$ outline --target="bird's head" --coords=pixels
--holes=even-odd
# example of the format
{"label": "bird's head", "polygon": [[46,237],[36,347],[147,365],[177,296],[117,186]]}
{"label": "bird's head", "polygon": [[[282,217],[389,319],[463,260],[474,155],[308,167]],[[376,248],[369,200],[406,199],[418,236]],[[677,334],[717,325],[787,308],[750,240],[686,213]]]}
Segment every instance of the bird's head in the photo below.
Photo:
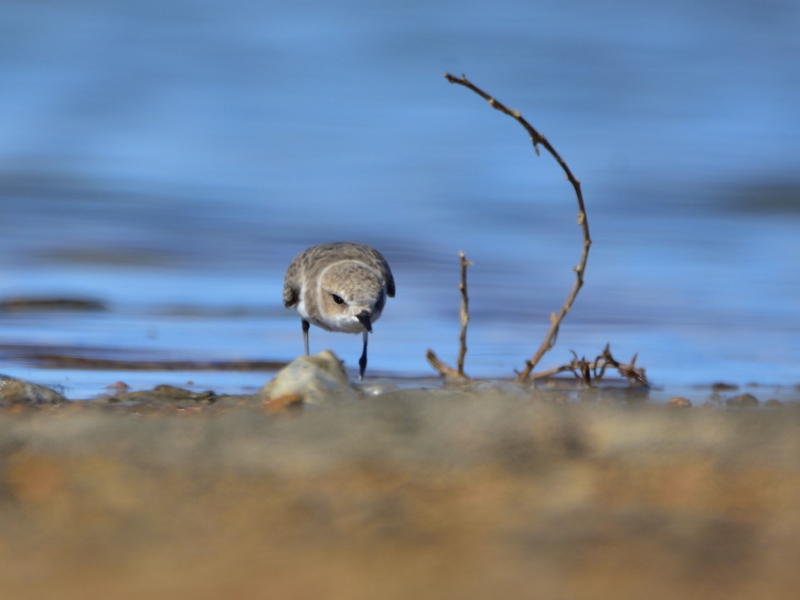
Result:
{"label": "bird's head", "polygon": [[336,330],[357,333],[364,331],[372,332],[372,323],[378,319],[385,304],[386,292],[386,283],[377,273],[356,261],[342,261],[327,268],[322,274],[319,280],[319,303],[326,322]]}

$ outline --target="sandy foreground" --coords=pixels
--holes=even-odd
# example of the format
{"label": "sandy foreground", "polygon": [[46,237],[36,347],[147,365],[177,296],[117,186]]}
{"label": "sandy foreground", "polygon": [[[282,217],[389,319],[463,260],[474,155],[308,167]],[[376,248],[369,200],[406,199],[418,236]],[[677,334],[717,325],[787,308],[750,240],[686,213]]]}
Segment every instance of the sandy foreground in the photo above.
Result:
{"label": "sandy foreground", "polygon": [[160,599],[335,599],[550,598],[555,599],[800,598],[800,406],[735,410],[711,405],[680,409],[595,395],[591,401],[560,403],[546,394],[533,397],[498,389],[469,392],[446,390],[395,391],[355,403],[270,414],[258,400],[243,398],[162,406],[77,403],[41,407],[7,406],[0,409],[0,599]]}

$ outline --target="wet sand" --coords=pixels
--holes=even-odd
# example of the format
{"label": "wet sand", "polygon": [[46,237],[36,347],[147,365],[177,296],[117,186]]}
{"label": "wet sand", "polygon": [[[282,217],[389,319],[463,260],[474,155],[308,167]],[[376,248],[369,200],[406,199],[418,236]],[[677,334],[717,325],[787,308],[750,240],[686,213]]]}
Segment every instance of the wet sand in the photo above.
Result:
{"label": "wet sand", "polygon": [[756,409],[733,409],[722,403],[676,409],[603,391],[566,404],[562,392],[526,394],[504,387],[466,392],[455,389],[395,391],[359,401],[271,414],[257,397],[184,398],[171,402],[86,402],[39,406],[10,405],[0,412],[0,598],[332,598],[572,598],[789,598],[800,594],[800,408],[792,404]]}

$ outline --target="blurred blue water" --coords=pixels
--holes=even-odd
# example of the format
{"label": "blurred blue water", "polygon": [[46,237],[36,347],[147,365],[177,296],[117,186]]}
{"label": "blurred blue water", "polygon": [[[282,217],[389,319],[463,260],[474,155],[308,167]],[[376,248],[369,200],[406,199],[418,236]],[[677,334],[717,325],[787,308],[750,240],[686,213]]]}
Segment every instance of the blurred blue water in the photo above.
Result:
{"label": "blurred blue water", "polygon": [[[69,294],[104,299],[112,309],[99,315],[0,315],[0,342],[135,349],[173,357],[290,359],[303,349],[298,319],[280,305],[283,272],[294,254],[317,242],[349,239],[373,245],[388,256],[399,290],[378,323],[370,347],[370,368],[405,374],[428,373],[423,353],[429,346],[452,362],[458,335],[457,250],[472,259],[469,373],[507,376],[533,353],[571,284],[581,245],[574,196],[554,160],[534,155],[524,130],[467,90],[445,83],[443,72],[463,73],[527,118],[550,139],[582,182],[594,241],[583,288],[544,367],[569,360],[569,349],[594,357],[608,341],[620,359],[636,353],[656,383],[718,381],[800,382],[800,177],[797,173],[800,153],[800,2],[495,2],[404,2],[391,5],[353,0],[300,3],[105,1],[29,2],[2,0],[0,9],[0,296]],[[312,331],[312,351],[331,346],[352,366],[360,350],[358,337]],[[28,373],[29,378],[52,381],[62,375]],[[11,362],[3,372],[25,368]]]}

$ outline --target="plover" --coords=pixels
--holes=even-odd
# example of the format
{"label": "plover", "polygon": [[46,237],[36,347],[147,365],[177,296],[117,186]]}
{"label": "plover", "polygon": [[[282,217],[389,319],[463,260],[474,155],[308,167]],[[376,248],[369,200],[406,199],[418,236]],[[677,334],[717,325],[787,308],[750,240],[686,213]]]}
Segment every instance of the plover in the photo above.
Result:
{"label": "plover", "polygon": [[368,334],[372,332],[372,324],[380,317],[387,297],[395,297],[395,283],[388,263],[380,252],[365,245],[347,242],[321,244],[307,249],[294,258],[286,272],[283,291],[283,301],[286,308],[295,307],[301,317],[304,340],[305,354],[309,355],[308,331],[311,323],[325,330],[352,333],[363,333],[363,351],[359,361],[360,379],[363,379],[367,363]]}

